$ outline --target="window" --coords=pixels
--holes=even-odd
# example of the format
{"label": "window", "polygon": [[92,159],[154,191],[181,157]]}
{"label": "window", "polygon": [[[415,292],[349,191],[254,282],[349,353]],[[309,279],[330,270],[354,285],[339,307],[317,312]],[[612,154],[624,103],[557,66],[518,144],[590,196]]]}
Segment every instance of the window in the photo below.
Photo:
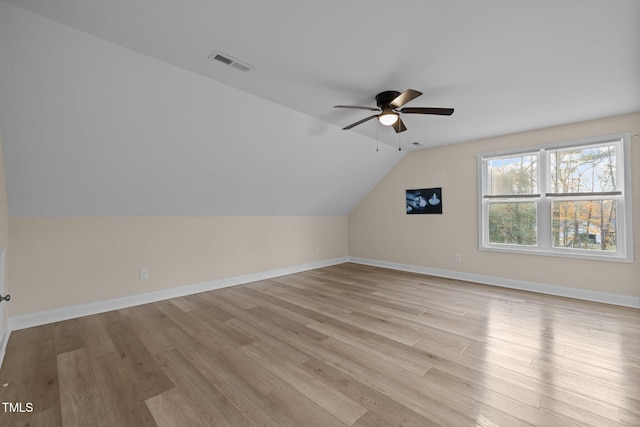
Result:
{"label": "window", "polygon": [[516,151],[484,154],[479,156],[479,175],[480,249],[492,250],[627,261],[633,261],[632,247],[631,198],[628,156],[630,136],[626,134],[531,148]]}

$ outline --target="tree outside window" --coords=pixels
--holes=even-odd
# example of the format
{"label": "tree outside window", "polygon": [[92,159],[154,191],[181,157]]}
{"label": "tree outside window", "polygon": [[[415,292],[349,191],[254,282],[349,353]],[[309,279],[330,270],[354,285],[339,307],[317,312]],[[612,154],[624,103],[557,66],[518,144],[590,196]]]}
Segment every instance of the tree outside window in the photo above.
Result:
{"label": "tree outside window", "polygon": [[630,137],[622,136],[563,144],[533,149],[513,154],[492,154],[480,156],[480,177],[481,249],[520,250],[575,256],[601,254],[605,256],[629,259],[631,250],[630,213],[625,203],[629,203],[630,194],[629,185],[625,189],[624,160],[624,149]]}

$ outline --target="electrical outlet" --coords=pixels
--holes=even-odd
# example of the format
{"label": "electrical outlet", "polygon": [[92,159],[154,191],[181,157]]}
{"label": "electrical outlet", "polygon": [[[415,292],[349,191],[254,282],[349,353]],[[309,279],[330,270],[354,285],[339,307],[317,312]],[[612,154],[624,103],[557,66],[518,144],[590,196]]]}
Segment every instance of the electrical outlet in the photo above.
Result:
{"label": "electrical outlet", "polygon": [[462,259],[461,255],[460,254],[456,254],[455,257],[455,262],[457,263],[461,263]]}
{"label": "electrical outlet", "polygon": [[320,252],[320,246],[316,246],[316,247],[315,249],[317,254],[321,253]]}
{"label": "electrical outlet", "polygon": [[149,269],[147,268],[141,268],[139,274],[139,279],[141,280],[145,280],[149,279]]}

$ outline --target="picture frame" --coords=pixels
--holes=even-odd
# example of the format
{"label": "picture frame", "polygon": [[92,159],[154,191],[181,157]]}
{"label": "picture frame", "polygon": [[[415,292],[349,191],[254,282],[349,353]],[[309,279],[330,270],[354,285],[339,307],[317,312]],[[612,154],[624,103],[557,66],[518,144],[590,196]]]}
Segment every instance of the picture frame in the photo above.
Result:
{"label": "picture frame", "polygon": [[409,215],[424,214],[442,214],[442,187],[436,187],[434,188],[412,189],[406,189],[406,213]]}

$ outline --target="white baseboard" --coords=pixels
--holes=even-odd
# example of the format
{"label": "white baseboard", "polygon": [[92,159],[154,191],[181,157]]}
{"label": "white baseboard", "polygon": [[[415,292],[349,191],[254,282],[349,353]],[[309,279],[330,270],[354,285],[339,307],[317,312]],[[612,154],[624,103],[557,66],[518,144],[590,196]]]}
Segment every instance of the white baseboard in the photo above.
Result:
{"label": "white baseboard", "polygon": [[272,278],[344,263],[348,261],[347,256],[326,260],[239,276],[166,289],[157,291],[111,299],[28,314],[9,317],[7,339],[10,331],[32,327],[56,322],[135,306],[208,291]]}
{"label": "white baseboard", "polygon": [[398,270],[455,279],[514,289],[572,298],[590,301],[635,308],[640,308],[640,297],[587,290],[513,279],[447,270],[369,259],[353,257],[349,257],[349,262]]}

